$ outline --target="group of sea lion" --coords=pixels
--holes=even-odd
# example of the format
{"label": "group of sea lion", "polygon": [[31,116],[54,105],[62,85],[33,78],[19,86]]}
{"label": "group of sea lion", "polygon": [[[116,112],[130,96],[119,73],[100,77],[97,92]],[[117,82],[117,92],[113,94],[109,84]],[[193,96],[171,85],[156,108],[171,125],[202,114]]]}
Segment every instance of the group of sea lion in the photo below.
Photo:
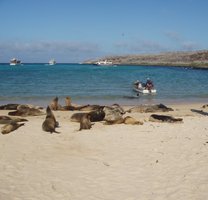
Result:
{"label": "group of sea lion", "polygon": [[[8,115],[13,116],[20,116],[24,117],[31,116],[37,116],[45,114],[39,109],[43,109],[40,107],[38,107],[30,105],[11,104],[6,104],[8,105],[4,105],[0,106],[0,110],[15,110],[9,112]],[[6,124],[2,127],[1,128],[1,133],[3,134],[7,134],[17,129],[25,124],[26,123],[20,123],[19,125],[19,122],[24,122],[29,120],[23,118],[19,118],[4,116],[0,116],[0,124]]]}
{"label": "group of sea lion", "polygon": [[[129,124],[138,124],[142,126],[143,122],[138,121],[132,117],[128,116],[124,118],[123,117],[123,116],[126,112],[121,106],[117,104],[113,104],[112,106],[89,105],[80,106],[76,105],[72,105],[71,98],[66,96],[65,100],[66,106],[61,106],[58,102],[58,97],[55,97],[50,104],[49,108],[54,111],[60,110],[61,111],[67,110],[78,111],[83,111],[85,112],[80,112],[74,113],[71,117],[71,121],[80,123],[80,127],[79,130],[88,129],[92,128],[92,122],[106,121],[105,122],[104,124],[110,125],[115,124],[122,124],[120,123]],[[54,132],[56,131],[51,131]]]}
{"label": "group of sea lion", "polygon": [[67,96],[65,99],[65,106],[60,105],[58,101],[59,101],[59,98],[56,96],[51,102],[49,106],[50,106],[51,110],[56,111],[76,111],[74,110],[83,111],[90,111],[95,110],[101,107],[102,106],[96,105],[89,105],[89,104],[81,106],[77,105],[73,105],[71,99],[71,97]]}
{"label": "group of sea lion", "polygon": [[0,124],[4,124],[4,125],[1,129],[1,133],[3,134],[7,134],[15,130],[24,125],[24,123],[20,123],[20,124],[17,122],[23,122],[28,121],[27,119],[19,118],[14,118],[13,116],[13,118],[6,116],[0,116]]}
{"label": "group of sea lion", "polygon": [[[53,112],[58,110],[63,111],[84,111],[75,113],[71,117],[71,121],[80,123],[80,128],[78,130],[89,129],[93,126],[92,122],[98,122],[103,121],[103,124],[107,125],[120,124],[142,125],[143,121],[139,121],[130,116],[123,117],[124,113],[139,112],[166,112],[174,110],[169,108],[162,104],[156,105],[142,105],[136,106],[130,109],[125,111],[120,105],[114,104],[110,106],[90,105],[78,106],[80,105],[72,105],[71,98],[66,96],[65,101],[66,106],[61,106],[58,102],[58,97],[55,97],[46,109],[46,117],[42,124],[42,130],[47,132],[54,133],[60,133],[55,130],[60,125],[57,121]],[[17,116],[25,116],[23,117],[32,116],[45,115],[44,111],[41,111],[42,107],[39,107],[30,105],[10,104],[0,106],[0,110],[15,110],[8,113],[8,115]],[[24,123],[18,124],[18,122],[27,121],[26,119],[18,118],[13,118],[5,116],[0,116],[0,124],[5,124],[1,129],[2,134],[6,134],[15,130],[20,127],[24,125]],[[171,116],[163,115],[158,115],[154,114],[150,116],[149,121],[156,122],[167,122],[171,123],[178,122],[182,122],[183,118],[175,118]]]}

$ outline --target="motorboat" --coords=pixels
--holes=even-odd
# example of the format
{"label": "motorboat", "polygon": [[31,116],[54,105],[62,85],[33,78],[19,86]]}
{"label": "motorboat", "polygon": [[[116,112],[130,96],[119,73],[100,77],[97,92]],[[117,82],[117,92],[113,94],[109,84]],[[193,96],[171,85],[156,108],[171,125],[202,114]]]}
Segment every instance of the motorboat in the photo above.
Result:
{"label": "motorboat", "polygon": [[17,58],[12,58],[10,61],[10,65],[14,66],[17,65],[21,65],[21,60],[15,59]]}
{"label": "motorboat", "polygon": [[155,89],[153,85],[151,86],[153,87],[149,87],[145,84],[139,81],[135,81],[133,85],[133,91],[137,92],[139,94],[156,94],[157,90]]}
{"label": "motorboat", "polygon": [[113,66],[113,62],[105,60],[100,60],[102,61],[98,61],[94,64],[96,65],[103,66]]}
{"label": "motorboat", "polygon": [[49,62],[49,65],[55,65],[56,63],[55,59],[51,59]]}

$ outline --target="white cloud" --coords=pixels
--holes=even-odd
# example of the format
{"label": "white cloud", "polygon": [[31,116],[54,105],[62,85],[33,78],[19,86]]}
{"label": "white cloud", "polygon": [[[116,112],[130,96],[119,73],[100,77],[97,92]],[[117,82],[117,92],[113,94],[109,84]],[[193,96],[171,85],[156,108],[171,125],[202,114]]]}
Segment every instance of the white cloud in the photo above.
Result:
{"label": "white cloud", "polygon": [[166,51],[167,49],[166,47],[159,43],[154,41],[148,40],[144,40],[142,41],[138,41],[134,43],[130,42],[124,42],[116,43],[115,45],[116,49],[117,49],[124,52],[139,53],[157,53],[162,51]]}
{"label": "white cloud", "polygon": [[4,42],[0,43],[0,50],[1,54],[0,57],[6,57],[7,60],[12,57],[16,57],[18,56],[25,59],[28,62],[43,62],[47,60],[48,58],[52,56],[52,57],[59,58],[60,62],[76,62],[82,61],[90,57],[94,57],[95,56],[101,52],[101,48],[96,44],[84,42],[83,43],[79,42],[59,41],[41,41],[37,42]]}
{"label": "white cloud", "polygon": [[0,43],[0,49],[4,49],[16,51],[24,51],[41,52],[45,52],[57,50],[62,51],[67,51],[72,52],[76,51],[81,52],[97,51],[99,48],[99,46],[95,44],[85,43],[66,42],[52,42],[48,41],[50,42],[29,42],[31,43],[25,42],[17,42],[11,43],[13,42],[5,43]]}
{"label": "white cloud", "polygon": [[189,51],[198,49],[201,47],[195,42],[190,41],[188,42],[183,42],[181,45],[183,50],[185,50]]}
{"label": "white cloud", "polygon": [[166,32],[165,33],[165,34],[170,40],[173,44],[171,45],[175,46],[176,50],[188,51],[200,49],[201,47],[201,45],[194,41],[187,41],[187,39],[182,36],[183,35],[175,31],[168,31]]}
{"label": "white cloud", "polygon": [[166,32],[165,33],[165,34],[169,39],[174,41],[178,41],[178,42],[183,40],[181,35],[177,32],[175,31],[168,31]]}

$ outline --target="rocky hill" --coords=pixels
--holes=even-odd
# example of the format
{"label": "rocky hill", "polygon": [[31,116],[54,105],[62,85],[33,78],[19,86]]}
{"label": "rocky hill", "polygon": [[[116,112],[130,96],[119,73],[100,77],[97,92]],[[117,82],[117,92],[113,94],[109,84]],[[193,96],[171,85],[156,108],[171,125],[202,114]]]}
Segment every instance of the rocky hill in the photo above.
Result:
{"label": "rocky hill", "polygon": [[[114,64],[119,65],[141,65],[162,66],[184,66],[198,68],[207,68],[208,70],[208,50],[204,51],[200,51],[184,52],[172,52],[156,54],[141,55],[137,55],[117,56],[110,56],[99,59],[100,60],[105,60],[112,61]],[[88,63],[92,64],[99,60],[90,60],[92,61],[87,61],[84,63]]]}

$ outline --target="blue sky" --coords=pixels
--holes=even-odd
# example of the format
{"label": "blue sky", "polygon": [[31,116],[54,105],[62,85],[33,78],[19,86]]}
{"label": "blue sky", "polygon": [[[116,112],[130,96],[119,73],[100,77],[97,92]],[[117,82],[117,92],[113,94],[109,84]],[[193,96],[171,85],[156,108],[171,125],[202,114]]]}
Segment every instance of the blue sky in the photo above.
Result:
{"label": "blue sky", "polygon": [[81,62],[85,60],[111,55],[141,54],[152,53],[157,53],[169,51],[178,51],[201,50],[208,49],[208,25],[207,27],[208,14],[207,10],[208,6],[208,0],[104,0],[0,0],[0,62],[8,62],[12,57],[16,57],[22,60],[22,62],[48,62],[49,58],[54,58],[59,62]]}

